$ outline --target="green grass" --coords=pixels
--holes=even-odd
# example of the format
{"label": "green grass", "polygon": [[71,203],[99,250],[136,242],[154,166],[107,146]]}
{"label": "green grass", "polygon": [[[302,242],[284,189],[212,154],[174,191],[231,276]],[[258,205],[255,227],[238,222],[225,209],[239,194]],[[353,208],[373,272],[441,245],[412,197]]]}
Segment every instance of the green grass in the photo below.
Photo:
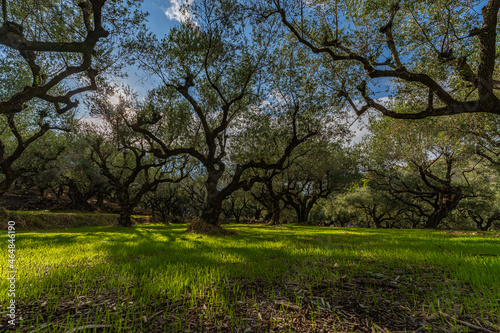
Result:
{"label": "green grass", "polygon": [[[295,226],[280,228],[261,226],[226,226],[238,230],[238,235],[226,237],[201,236],[183,233],[187,225],[139,225],[133,228],[101,227],[16,233],[17,282],[16,296],[22,321],[18,331],[67,332],[77,327],[87,326],[87,331],[97,330],[92,325],[106,325],[102,328],[111,332],[124,331],[164,332],[179,331],[232,331],[251,332],[318,330],[326,324],[332,331],[355,331],[371,325],[375,332],[380,327],[414,329],[427,326],[438,331],[443,328],[454,331],[474,331],[471,324],[496,331],[500,322],[500,257],[479,254],[500,254],[500,238],[490,234],[449,233],[440,231],[327,228]],[[7,272],[7,241],[2,237],[0,271]],[[303,309],[298,311],[274,304],[274,300],[283,300]],[[0,312],[4,312],[8,301],[6,293],[0,293]],[[7,280],[2,272],[0,290],[7,290]]]}

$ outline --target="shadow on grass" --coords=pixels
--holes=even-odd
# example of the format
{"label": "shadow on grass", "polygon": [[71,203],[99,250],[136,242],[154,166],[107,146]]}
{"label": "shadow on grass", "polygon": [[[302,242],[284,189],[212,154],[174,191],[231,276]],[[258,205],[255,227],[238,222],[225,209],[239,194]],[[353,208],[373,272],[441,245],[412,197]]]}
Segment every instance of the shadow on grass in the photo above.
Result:
{"label": "shadow on grass", "polygon": [[[99,252],[103,260],[72,268],[68,264],[61,276],[56,268],[41,276],[26,276],[22,282],[25,285],[60,279],[59,283],[62,288],[66,284],[65,275],[78,276],[83,269],[89,278],[104,278],[106,287],[119,289],[129,284],[139,288],[147,288],[152,294],[164,290],[178,294],[187,288],[200,290],[225,281],[245,279],[266,281],[270,283],[318,279],[332,279],[337,272],[357,274],[393,266],[439,266],[450,269],[457,265],[465,265],[462,254],[478,251],[477,246],[481,247],[482,252],[488,251],[493,254],[500,253],[500,239],[464,238],[461,244],[442,232],[415,230],[391,230],[319,228],[296,226],[281,229],[267,226],[238,226],[238,235],[223,237],[202,236],[185,233],[186,225],[138,225],[132,228],[108,227],[84,228],[73,230],[54,230],[20,234],[18,239],[26,238],[19,245],[34,250],[43,245],[77,251],[82,249]],[[478,245],[470,247],[471,241]],[[236,228],[233,224],[225,228]]]}
{"label": "shadow on grass", "polygon": [[[70,300],[56,310],[47,311],[47,322],[56,311],[65,316],[70,310],[81,309],[80,296],[88,300],[88,307],[97,307],[93,311],[107,311],[109,304],[132,304],[137,313],[149,307],[149,315],[157,312],[159,307],[170,304],[162,309],[171,310],[179,299],[185,302],[183,311],[189,312],[193,308],[188,298],[209,295],[213,306],[218,307],[224,302],[237,306],[251,297],[255,291],[273,307],[273,301],[284,295],[286,300],[296,301],[294,293],[308,289],[312,296],[330,297],[331,304],[356,307],[357,302],[366,302],[368,291],[392,297],[399,292],[401,296],[395,298],[404,302],[409,294],[416,305],[426,302],[425,293],[439,291],[448,276],[443,271],[451,272],[458,266],[467,273],[479,269],[486,278],[478,283],[478,289],[489,290],[493,300],[500,298],[500,264],[493,264],[494,259],[466,257],[462,254],[478,250],[500,253],[500,239],[483,238],[452,235],[437,231],[415,230],[393,230],[288,226],[282,227],[237,225],[224,225],[228,229],[237,228],[238,235],[221,237],[205,236],[185,233],[186,225],[171,225],[137,225],[133,228],[99,227],[19,233],[20,260],[34,260],[27,256],[41,250],[46,251],[45,257],[33,264],[33,273],[24,271],[18,287],[22,289],[35,284],[44,291],[30,298],[26,308],[51,299]],[[400,288],[376,289],[381,285],[387,286],[388,282],[377,277],[377,273],[394,282],[397,274]],[[45,261],[53,257],[54,253],[64,254],[51,269],[44,270]],[[364,307],[359,309],[359,316],[368,318]],[[239,286],[244,286],[246,294],[238,293]],[[387,311],[385,307],[373,306],[378,311]],[[344,286],[347,286],[345,298],[341,298]],[[393,311],[402,311],[395,305]],[[22,250],[26,250],[24,259]]]}

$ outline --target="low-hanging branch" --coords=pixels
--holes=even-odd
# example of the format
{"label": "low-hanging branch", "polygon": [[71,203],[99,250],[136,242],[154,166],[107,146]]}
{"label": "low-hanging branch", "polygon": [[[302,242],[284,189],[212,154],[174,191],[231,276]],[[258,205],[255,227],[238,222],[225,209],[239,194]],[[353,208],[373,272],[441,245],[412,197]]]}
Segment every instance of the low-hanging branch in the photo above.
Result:
{"label": "low-hanging branch", "polygon": [[[84,0],[78,5],[81,9],[86,30],[86,38],[80,42],[56,42],[29,40],[25,37],[23,25],[7,20],[7,1],[3,0],[2,5],[4,23],[0,28],[0,44],[19,52],[28,65],[31,71],[32,83],[6,100],[0,102],[0,114],[14,114],[20,112],[26,107],[26,103],[35,98],[43,100],[53,104],[60,115],[79,105],[78,101],[73,99],[75,95],[97,89],[96,80],[97,72],[92,66],[92,59],[96,45],[100,39],[105,38],[110,34],[102,26],[102,10],[106,0]],[[76,66],[68,66],[58,74],[49,79],[43,71],[37,61],[37,54],[42,52],[55,53],[75,53],[81,55],[81,63]],[[85,75],[88,81],[86,85],[73,89],[61,95],[54,95],[49,90],[61,84],[65,80],[77,74]]]}
{"label": "low-hanging branch", "polygon": [[[454,67],[461,79],[470,84],[478,91],[478,96],[474,101],[469,101],[465,98],[454,97],[443,84],[425,73],[413,72],[405,67],[393,35],[394,21],[401,9],[399,1],[394,4],[389,11],[389,19],[379,30],[385,37],[386,47],[392,58],[382,63],[378,63],[369,55],[360,54],[337,39],[333,40],[326,39],[320,42],[304,34],[302,29],[298,29],[291,15],[281,1],[273,0],[274,7],[273,14],[278,14],[283,24],[299,42],[309,48],[313,53],[324,55],[333,62],[351,62],[358,63],[365,71],[367,78],[357,89],[365,104],[361,106],[356,106],[345,87],[341,88],[337,95],[345,98],[358,116],[373,108],[386,116],[402,119],[419,119],[435,116],[442,116],[465,113],[485,113],[500,114],[500,100],[495,94],[495,90],[500,89],[500,82],[493,79],[495,69],[498,14],[500,7],[500,0],[489,0],[482,10],[483,23],[481,28],[472,29],[466,38],[477,38],[479,43],[478,52],[479,64],[475,73],[464,56],[455,57],[452,50],[439,50],[434,48],[438,55],[438,59]],[[376,79],[385,78],[397,79],[409,83],[416,83],[428,89],[429,95],[426,106],[413,112],[403,113],[389,108],[371,98],[366,88],[368,79]],[[434,106],[437,98],[440,106]],[[421,27],[423,35],[425,30]]]}

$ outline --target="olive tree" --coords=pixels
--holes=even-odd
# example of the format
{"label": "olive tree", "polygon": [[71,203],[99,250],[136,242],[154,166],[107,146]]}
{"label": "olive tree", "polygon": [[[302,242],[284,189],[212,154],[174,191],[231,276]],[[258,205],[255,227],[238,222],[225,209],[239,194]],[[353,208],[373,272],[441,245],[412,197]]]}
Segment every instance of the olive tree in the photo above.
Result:
{"label": "olive tree", "polygon": [[[134,3],[130,1],[121,2],[101,0],[63,1],[45,0],[36,0],[18,1],[2,0],[2,25],[0,29],[0,43],[3,47],[0,51],[2,57],[11,58],[12,63],[19,64],[8,69],[14,71],[27,71],[30,79],[16,90],[2,91],[0,106],[0,114],[15,114],[25,109],[32,100],[50,103],[58,114],[62,114],[79,105],[74,97],[85,92],[97,89],[97,75],[113,62],[110,48],[113,44],[112,40],[126,30],[130,31],[143,17],[138,13],[133,14]],[[107,43],[101,43],[107,38]]]}
{"label": "olive tree", "polygon": [[355,181],[359,175],[358,170],[358,166],[357,151],[351,147],[345,146],[338,143],[326,143],[310,141],[308,145],[300,148],[307,148],[307,152],[296,160],[293,166],[283,172],[286,176],[285,181],[287,190],[283,197],[284,202],[295,210],[298,223],[308,223],[309,219],[309,214],[321,198],[326,198],[335,193],[338,193]]}
{"label": "olive tree", "polygon": [[425,218],[424,228],[437,228],[444,219],[456,208],[463,199],[472,196],[474,187],[471,178],[480,177],[478,159],[468,148],[468,141],[450,131],[446,120],[429,119],[423,120],[418,123],[410,123],[385,118],[373,122],[370,128],[372,133],[367,139],[367,149],[371,155],[366,163],[367,177],[388,191],[392,197],[405,205],[412,211]]}
{"label": "olive tree", "polygon": [[179,182],[187,176],[185,172],[188,159],[181,156],[174,157],[169,159],[159,159],[151,152],[151,148],[147,140],[137,133],[131,130],[127,125],[140,105],[136,105],[135,99],[133,95],[128,98],[123,98],[117,105],[113,105],[106,94],[99,94],[92,100],[92,114],[100,116],[101,124],[89,124],[82,126],[84,134],[91,151],[90,158],[99,169],[100,173],[107,179],[110,186],[114,191],[116,200],[120,207],[119,225],[126,227],[132,226],[131,217],[134,209],[146,194],[157,189],[160,184]]}
{"label": "olive tree", "polygon": [[0,121],[1,125],[0,154],[0,195],[8,190],[13,183],[30,165],[22,156],[47,133],[56,130],[68,131],[72,128],[73,109],[79,104],[75,97],[89,91],[97,89],[100,74],[115,73],[124,64],[118,61],[122,55],[113,49],[126,30],[130,34],[139,24],[144,16],[138,12],[134,12],[135,4],[129,1],[83,0],[78,2],[72,1],[37,0],[17,1],[3,0],[1,8],[0,47]]}
{"label": "olive tree", "polygon": [[303,73],[314,73],[314,65],[300,49],[292,45],[285,47],[277,41],[273,32],[263,30],[253,24],[237,1],[210,1],[206,0],[193,3],[193,21],[173,29],[165,39],[160,41],[149,35],[144,35],[131,46],[137,54],[136,59],[145,70],[159,77],[161,84],[150,93],[145,108],[131,128],[144,136],[152,147],[152,152],[159,158],[167,158],[184,153],[198,161],[205,171],[205,184],[206,198],[201,216],[202,226],[199,230],[224,231],[218,226],[224,200],[239,189],[248,190],[261,179],[259,170],[283,170],[289,163],[289,158],[297,147],[320,133],[320,127],[327,123],[327,114],[332,112],[332,100],[323,85],[318,85],[318,77],[309,77]]}
{"label": "olive tree", "polygon": [[[255,0],[250,5],[263,21],[279,17],[285,30],[315,55],[325,61],[325,68],[330,68],[330,74],[336,93],[344,97],[358,116],[371,109],[393,118],[412,119],[466,113],[483,113],[500,114],[500,99],[496,96],[500,83],[496,78],[498,19],[500,0],[481,1],[477,0],[457,1],[381,0]],[[378,92],[377,85],[389,89],[389,95],[402,102],[414,98],[426,101],[417,108],[404,110],[391,108],[374,97]],[[475,9],[482,4],[481,13]]]}

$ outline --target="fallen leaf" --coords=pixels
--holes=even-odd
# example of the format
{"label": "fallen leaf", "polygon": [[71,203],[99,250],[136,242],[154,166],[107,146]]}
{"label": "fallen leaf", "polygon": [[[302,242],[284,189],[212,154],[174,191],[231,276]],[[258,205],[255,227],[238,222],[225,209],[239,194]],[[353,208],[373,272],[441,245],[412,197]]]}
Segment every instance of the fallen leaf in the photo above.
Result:
{"label": "fallen leaf", "polygon": [[282,307],[286,310],[300,311],[301,309],[301,307],[299,306],[284,300],[275,300],[274,302],[275,306],[279,309]]}

